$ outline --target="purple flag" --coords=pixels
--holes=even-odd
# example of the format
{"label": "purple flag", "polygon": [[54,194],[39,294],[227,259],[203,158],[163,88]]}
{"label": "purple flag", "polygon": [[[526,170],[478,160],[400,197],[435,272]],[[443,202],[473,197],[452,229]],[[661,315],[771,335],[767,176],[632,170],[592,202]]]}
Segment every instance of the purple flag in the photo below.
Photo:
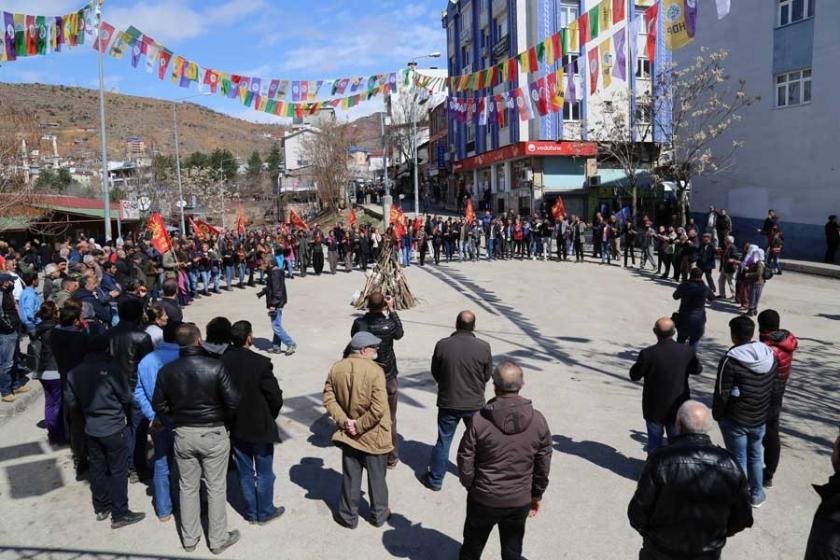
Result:
{"label": "purple flag", "polygon": [[56,46],[56,51],[60,52],[63,44],[65,43],[64,34],[64,25],[62,16],[57,16],[55,19],[55,28],[56,38],[55,42]]}
{"label": "purple flag", "polygon": [[613,34],[613,40],[616,56],[615,65],[613,66],[612,75],[617,78],[623,81],[626,81],[626,62],[625,43],[626,41],[625,28],[623,27]]}
{"label": "purple flag", "polygon": [[575,73],[575,62],[571,62],[566,66],[567,84],[565,95],[566,101],[573,105],[577,102],[577,95],[574,77]]}
{"label": "purple flag", "polygon": [[227,97],[231,99],[238,97],[239,93],[239,84],[235,83],[231,83],[231,85],[228,91]]}
{"label": "purple flag", "polygon": [[132,66],[137,69],[142,52],[142,41],[138,39],[133,39],[130,45],[132,56]]}
{"label": "purple flag", "polygon": [[259,78],[251,78],[250,87],[250,91],[255,94],[259,94],[261,89],[261,79]]}
{"label": "purple flag", "polygon": [[270,84],[268,92],[268,96],[270,99],[274,99],[276,97],[277,91],[279,87],[280,82],[276,79],[275,79],[270,82]]}
{"label": "purple flag", "polygon": [[14,19],[13,13],[3,12],[3,18],[4,24],[3,31],[5,43],[5,47],[7,58],[10,62],[16,60],[15,32]]}
{"label": "purple flag", "polygon": [[301,101],[301,89],[299,81],[295,80],[296,81],[292,81],[292,101]]}
{"label": "purple flag", "polygon": [[694,38],[696,31],[696,26],[698,6],[698,0],[684,0],[684,11],[687,34],[689,38]]}

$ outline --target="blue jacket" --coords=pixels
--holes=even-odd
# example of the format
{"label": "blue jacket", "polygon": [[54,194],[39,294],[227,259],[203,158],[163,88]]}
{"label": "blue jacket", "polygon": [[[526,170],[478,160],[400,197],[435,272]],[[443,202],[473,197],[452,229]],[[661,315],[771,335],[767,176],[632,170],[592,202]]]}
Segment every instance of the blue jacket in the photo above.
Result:
{"label": "blue jacket", "polygon": [[36,324],[40,322],[36,315],[40,308],[42,303],[41,298],[37,293],[33,287],[26,287],[21,294],[19,302],[19,315],[28,332],[33,333],[35,330]]}
{"label": "blue jacket", "polygon": [[179,358],[179,347],[176,343],[161,342],[155,350],[144,357],[138,365],[137,380],[134,396],[145,417],[150,421],[155,420],[155,413],[152,406],[152,399],[154,394],[157,377],[160,370],[163,366]]}

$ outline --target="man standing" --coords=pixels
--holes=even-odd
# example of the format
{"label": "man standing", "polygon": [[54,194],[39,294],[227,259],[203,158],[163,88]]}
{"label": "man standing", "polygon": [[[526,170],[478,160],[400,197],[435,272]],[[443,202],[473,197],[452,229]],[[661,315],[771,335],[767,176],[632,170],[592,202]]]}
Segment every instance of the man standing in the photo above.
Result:
{"label": "man standing", "polygon": [[400,318],[394,309],[394,301],[393,296],[385,296],[380,292],[374,292],[368,298],[368,312],[363,316],[355,320],[351,329],[351,336],[362,331],[369,332],[381,340],[377,354],[376,362],[384,370],[390,414],[393,450],[388,455],[388,468],[396,467],[399,457],[396,414],[398,399],[398,368],[393,346],[395,340],[400,340],[405,335]]}
{"label": "man standing", "polygon": [[716,246],[713,242],[712,234],[707,233],[702,236],[702,242],[699,248],[698,253],[697,267],[703,272],[708,286],[711,291],[712,297],[716,291],[715,283],[712,276],[712,272],[715,268]]}
{"label": "man standing", "polygon": [[678,331],[677,342],[682,343],[688,342],[692,349],[697,352],[699,342],[705,331],[706,316],[705,307],[707,300],[711,299],[713,294],[702,279],[703,274],[701,270],[695,267],[690,270],[689,278],[681,283],[673,293],[673,298],[680,301],[677,324]]}
{"label": "man standing", "polygon": [[838,223],[837,215],[830,215],[825,226],[826,247],[827,246],[824,262],[833,264],[835,259],[835,255],[840,245],[840,223]]}
{"label": "man standing", "polygon": [[87,339],[86,355],[84,361],[68,373],[65,395],[69,406],[78,406],[84,413],[87,439],[90,486],[97,520],[103,521],[110,516],[112,530],[139,522],[145,518],[145,514],[130,511],[128,505],[127,487],[128,483],[127,469],[129,462],[129,432],[126,425],[126,414],[133,402],[127,380],[116,363],[108,357],[108,339],[101,335]]}
{"label": "man standing", "polygon": [[[133,395],[137,384],[137,370],[139,362],[154,349],[151,337],[139,326],[143,313],[143,304],[137,300],[125,299],[118,306],[120,323],[108,333],[110,348],[110,354],[126,379],[130,390]],[[146,454],[146,446],[148,431],[148,422],[137,403],[132,402],[128,422],[130,477],[132,482],[147,478],[149,473]]]}
{"label": "man standing", "polygon": [[468,491],[467,514],[464,529],[464,541],[460,553],[460,560],[479,560],[493,526],[498,524],[503,560],[521,559],[526,519],[537,515],[543,494],[548,484],[552,449],[551,433],[544,416],[533,408],[531,401],[518,396],[524,383],[523,372],[519,366],[511,362],[504,362],[492,373],[496,397],[487,403],[474,417],[459,446],[458,463],[461,482]]}
{"label": "man standing", "polygon": [[293,355],[296,350],[296,344],[282,326],[282,319],[283,309],[287,302],[287,295],[283,271],[279,266],[276,259],[272,259],[271,266],[264,289],[257,294],[258,297],[266,296],[266,306],[268,310],[268,314],[272,321],[273,344],[268,353],[282,353],[281,344],[286,344],[285,355]]}
{"label": "man standing", "polygon": [[736,294],[735,290],[734,277],[740,263],[740,256],[734,243],[734,237],[728,236],[723,239],[723,246],[720,260],[719,291],[718,299],[727,299],[726,292],[727,285],[734,300]]}
{"label": "man standing", "polygon": [[171,418],[159,417],[155,414],[152,404],[157,379],[161,368],[179,357],[179,347],[176,342],[176,332],[180,323],[169,320],[163,329],[163,338],[154,351],[146,355],[139,363],[137,383],[134,392],[135,401],[150,424],[150,429],[154,450],[152,487],[156,514],[160,521],[168,523],[173,512],[172,497],[170,485],[170,470],[169,457],[173,454],[174,440],[174,426]]}
{"label": "man standing", "polygon": [[[168,279],[163,283],[162,296],[157,302],[165,309],[168,319],[178,324],[183,321],[183,313],[177,298],[178,285],[176,279]],[[229,285],[226,289],[230,289]]]}
{"label": "man standing", "polygon": [[649,219],[645,219],[644,224],[644,230],[641,237],[641,254],[640,269],[643,270],[648,262],[649,262],[653,271],[657,270],[653,254],[655,240],[657,235]]}
{"label": "man standing", "polygon": [[387,455],[392,449],[391,425],[383,369],[374,361],[381,340],[370,333],[362,331],[355,334],[350,341],[351,355],[333,365],[326,381],[323,394],[324,406],[337,427],[332,439],[342,451],[342,463],[343,475],[341,495],[335,519],[342,526],[352,529],[356,528],[358,521],[358,506],[360,498],[362,469],[367,470],[371,517],[370,522],[377,527],[383,526],[390,516],[386,478]]}
{"label": "man standing", "polygon": [[658,343],[642,350],[630,371],[630,378],[635,381],[644,379],[642,408],[647,427],[648,436],[646,449],[648,453],[663,445],[663,433],[667,433],[669,441],[676,436],[675,420],[677,411],[682,403],[690,399],[689,376],[701,374],[702,366],[690,346],[674,342],[675,328],[674,322],[670,318],[662,317],[655,324],[653,331],[657,338]]}
{"label": "man standing", "polygon": [[727,451],[712,444],[708,434],[713,424],[707,406],[695,401],[686,401],[677,411],[677,430],[679,434],[668,446],[660,448],[650,455],[641,474],[636,491],[628,507],[629,524],[643,536],[643,546],[639,556],[640,560],[655,560],[679,558],[710,560],[719,559],[727,538],[753,525],[748,485],[742,470]]}
{"label": "man standing", "polygon": [[470,311],[461,311],[456,320],[456,331],[450,336],[441,340],[436,344],[431,365],[431,373],[438,385],[437,410],[438,435],[436,444],[431,455],[427,473],[421,476],[421,483],[432,491],[440,491],[446,470],[451,443],[459,421],[463,421],[467,429],[471,425],[473,414],[485,405],[485,387],[492,375],[493,366],[490,344],[475,337],[475,314]]}
{"label": "man standing", "polygon": [[833,560],[840,557],[840,473],[840,437],[835,439],[831,460],[834,473],[825,485],[818,486],[814,485],[815,490],[821,498],[821,502],[814,516],[807,544],[804,560]]}
{"label": "man standing", "polygon": [[235,414],[239,399],[228,372],[220,360],[207,356],[201,345],[201,333],[194,324],[182,323],[176,331],[176,340],[180,349],[178,359],[164,366],[159,373],[152,402],[155,414],[172,418],[176,427],[174,448],[179,474],[181,536],[184,549],[189,552],[195,549],[202,536],[201,515],[199,492],[202,480],[206,489],[208,509],[208,539],[211,551],[217,555],[237,542],[241,536],[237,530],[227,532],[226,502],[226,476],[230,453],[230,441],[224,422]]}
{"label": "man standing", "polygon": [[275,507],[273,502],[275,476],[273,470],[274,444],[281,442],[275,421],[283,404],[282,392],[274,375],[271,360],[250,350],[253,342],[252,324],[247,321],[238,321],[231,326],[231,339],[233,347],[222,356],[222,362],[229,374],[241,398],[232,425],[233,455],[237,468],[248,521],[262,525],[280,517],[286,509]]}
{"label": "man standing", "polygon": [[731,338],[734,345],[720,361],[716,379],[713,406],[713,416],[719,423],[726,447],[735,457],[749,480],[753,507],[760,507],[766,499],[763,487],[762,441],[765,434],[767,418],[773,398],[774,386],[776,382],[778,364],[771,349],[761,342],[752,342],[756,324],[747,316],[737,316],[729,322]]}
{"label": "man standing", "polygon": [[725,239],[732,234],[732,222],[730,217],[728,216],[725,208],[721,208],[719,211],[715,227],[719,245],[722,246]]}
{"label": "man standing", "polygon": [[0,276],[0,395],[3,402],[14,402],[16,393],[23,393],[30,390],[26,385],[28,378],[19,374],[16,368],[15,359],[18,348],[20,326],[21,322],[16,301],[13,294],[16,279],[10,274],[3,272]]}

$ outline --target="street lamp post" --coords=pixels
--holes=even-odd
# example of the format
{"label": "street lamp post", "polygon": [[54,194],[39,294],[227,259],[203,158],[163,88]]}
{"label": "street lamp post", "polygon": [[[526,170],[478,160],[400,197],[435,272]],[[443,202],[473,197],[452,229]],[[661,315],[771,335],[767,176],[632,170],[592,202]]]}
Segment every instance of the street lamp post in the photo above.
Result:
{"label": "street lamp post", "polygon": [[178,204],[180,212],[180,231],[183,237],[186,233],[184,208],[186,204],[183,195],[180,160],[179,141],[177,122],[177,116],[176,109],[179,102],[192,98],[210,95],[210,91],[199,94],[180,98],[173,100],[173,126],[176,156],[177,183],[178,187]]}
{"label": "street lamp post", "polygon": [[103,204],[103,212],[105,241],[110,240],[112,235],[110,209],[110,198],[107,153],[105,115],[104,86],[104,71],[103,48],[104,42],[102,41],[101,30],[102,16],[100,3],[97,3],[95,13],[97,20],[97,40],[99,41],[98,58],[99,93],[100,132],[102,165],[101,176],[101,185]]}
{"label": "street lamp post", "polygon": [[414,203],[415,217],[420,215],[419,196],[419,180],[418,157],[417,134],[417,116],[415,74],[417,65],[416,60],[424,58],[440,58],[441,52],[433,52],[426,55],[419,56],[412,59],[408,64],[411,73],[410,80],[411,84],[412,106],[412,134],[414,182]]}

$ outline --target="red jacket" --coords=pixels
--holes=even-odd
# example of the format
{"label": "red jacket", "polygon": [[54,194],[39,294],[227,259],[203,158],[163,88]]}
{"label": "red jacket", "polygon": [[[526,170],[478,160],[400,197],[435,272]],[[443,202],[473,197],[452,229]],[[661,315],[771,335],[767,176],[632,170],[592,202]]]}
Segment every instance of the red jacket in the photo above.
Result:
{"label": "red jacket", "polygon": [[782,382],[787,382],[789,375],[794,352],[798,346],[798,341],[794,334],[786,330],[777,330],[768,332],[760,333],[760,340],[771,348],[778,362],[778,375]]}

